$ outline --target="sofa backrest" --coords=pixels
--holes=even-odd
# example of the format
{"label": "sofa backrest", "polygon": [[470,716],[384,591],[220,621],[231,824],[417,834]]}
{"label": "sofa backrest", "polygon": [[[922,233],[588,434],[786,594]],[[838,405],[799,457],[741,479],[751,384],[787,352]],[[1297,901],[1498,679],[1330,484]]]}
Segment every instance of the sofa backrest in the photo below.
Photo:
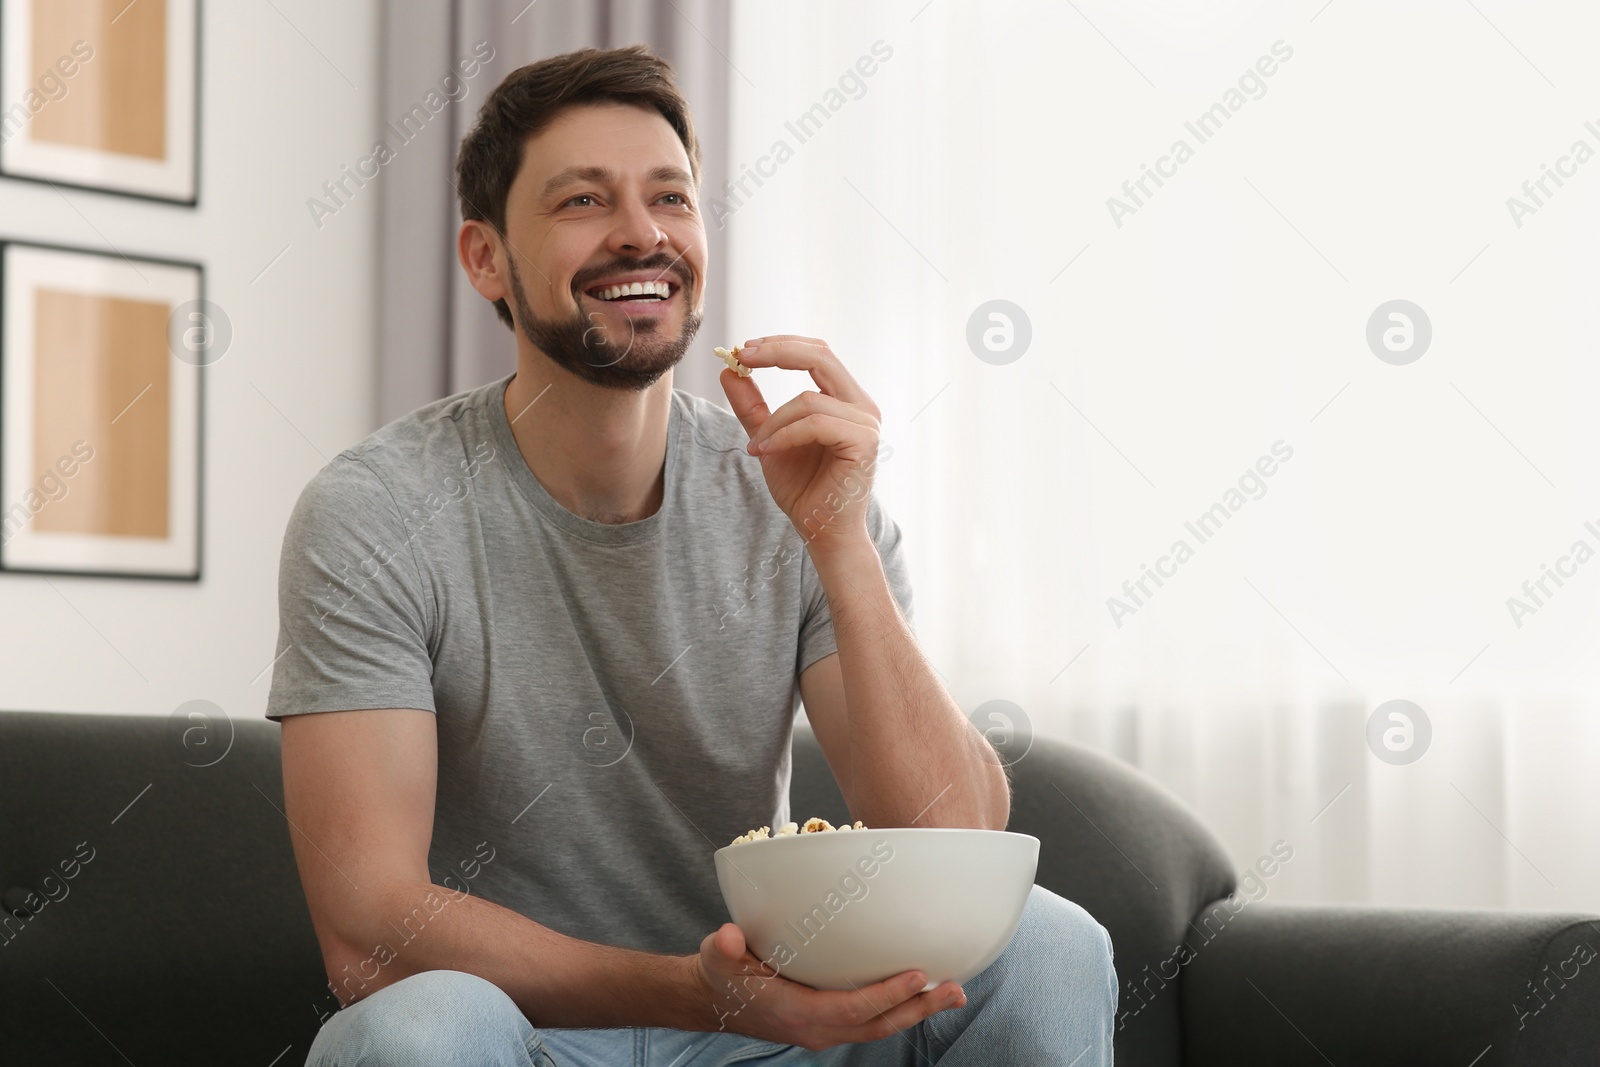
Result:
{"label": "sofa backrest", "polygon": [[[323,1015],[334,1008],[296,871],[282,801],[279,726],[263,720],[214,721],[79,713],[0,712],[0,900],[8,907],[33,906],[25,919],[0,909],[0,1058],[6,1062],[121,1063],[301,1063]],[[1121,988],[1118,1064],[1179,1064],[1177,983],[1153,985],[1149,974],[1173,953],[1192,915],[1235,887],[1231,867],[1217,839],[1176,799],[1136,771],[1082,746],[1039,739],[1013,768],[1012,829],[1041,839],[1038,883],[1082,905],[1111,931]],[[792,812],[842,821],[848,814],[814,737],[802,727],[795,736]]]}
{"label": "sofa backrest", "polygon": [[271,1063],[300,1064],[332,1000],[295,868],[282,800],[278,725],[262,720],[233,721],[103,714],[0,712],[0,899],[10,909],[30,900],[35,910],[25,919],[0,909],[0,1060],[9,1063]]}
{"label": "sofa backrest", "polygon": [[[1120,1067],[1177,1067],[1181,1062],[1180,973],[1175,965],[1163,968],[1186,937],[1191,919],[1207,904],[1235,890],[1233,866],[1218,838],[1178,798],[1133,768],[1079,744],[1036,737],[1024,756],[1012,765],[1013,797],[1009,830],[1040,838],[1040,860],[1036,883],[1086,908],[1111,934],[1120,987],[1115,1052]],[[834,823],[851,819],[814,735],[803,727],[796,731],[790,817],[821,816]],[[1162,979],[1161,970],[1178,978]]]}

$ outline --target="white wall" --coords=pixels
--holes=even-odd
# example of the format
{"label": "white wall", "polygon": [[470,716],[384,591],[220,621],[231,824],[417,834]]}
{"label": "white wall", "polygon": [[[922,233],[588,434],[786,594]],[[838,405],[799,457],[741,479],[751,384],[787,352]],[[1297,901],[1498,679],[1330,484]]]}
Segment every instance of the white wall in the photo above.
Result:
{"label": "white wall", "polygon": [[0,237],[203,261],[208,295],[229,316],[235,335],[230,350],[206,372],[202,577],[199,583],[0,574],[0,709],[167,713],[191,698],[211,700],[235,717],[263,714],[277,630],[275,582],[282,531],[301,487],[328,459],[372,431],[376,186],[372,184],[318,230],[304,203],[340,169],[371,149],[379,88],[378,6],[370,0],[323,4],[310,0],[204,4],[202,26],[200,205],[190,208],[0,179]]}

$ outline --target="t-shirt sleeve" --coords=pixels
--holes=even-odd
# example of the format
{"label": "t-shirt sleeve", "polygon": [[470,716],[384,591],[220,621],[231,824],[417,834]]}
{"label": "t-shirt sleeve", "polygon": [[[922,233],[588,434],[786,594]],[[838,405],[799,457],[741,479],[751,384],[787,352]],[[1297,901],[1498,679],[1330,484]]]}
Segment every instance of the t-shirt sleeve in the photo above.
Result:
{"label": "t-shirt sleeve", "polygon": [[[801,573],[804,610],[800,633],[797,663],[797,676],[817,661],[837,651],[835,632],[825,592],[807,551],[803,553]],[[882,562],[892,593],[908,623],[913,621],[911,584],[902,546],[901,530],[874,495],[868,498],[867,527]]]}
{"label": "t-shirt sleeve", "polygon": [[283,540],[278,581],[279,631],[266,717],[277,722],[289,715],[327,711],[384,708],[434,709],[429,602],[399,507],[382,479],[359,458],[347,452],[337,457],[307,484],[291,514]]}

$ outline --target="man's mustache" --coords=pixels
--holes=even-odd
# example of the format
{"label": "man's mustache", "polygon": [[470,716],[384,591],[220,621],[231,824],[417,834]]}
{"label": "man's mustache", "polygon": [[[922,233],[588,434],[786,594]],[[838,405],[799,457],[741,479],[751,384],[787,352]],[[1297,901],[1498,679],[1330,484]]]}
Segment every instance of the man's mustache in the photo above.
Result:
{"label": "man's mustache", "polygon": [[660,258],[642,263],[616,263],[604,269],[591,272],[582,280],[574,279],[573,292],[577,295],[596,282],[615,275],[640,271],[658,270],[657,278],[670,272],[675,276],[680,287],[686,291],[692,288],[692,276],[688,270],[681,265],[681,257],[671,260]]}

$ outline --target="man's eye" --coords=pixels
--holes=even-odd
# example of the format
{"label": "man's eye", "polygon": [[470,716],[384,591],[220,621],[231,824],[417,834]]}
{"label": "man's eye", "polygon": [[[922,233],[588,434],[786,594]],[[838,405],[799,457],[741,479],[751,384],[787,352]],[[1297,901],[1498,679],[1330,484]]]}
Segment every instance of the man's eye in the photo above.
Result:
{"label": "man's eye", "polygon": [[683,194],[674,193],[663,194],[662,200],[668,197],[676,197],[680,204],[686,204],[687,201]]}
{"label": "man's eye", "polygon": [[592,200],[593,198],[592,194],[580,194],[569,199],[564,206],[572,204],[579,200]]}

